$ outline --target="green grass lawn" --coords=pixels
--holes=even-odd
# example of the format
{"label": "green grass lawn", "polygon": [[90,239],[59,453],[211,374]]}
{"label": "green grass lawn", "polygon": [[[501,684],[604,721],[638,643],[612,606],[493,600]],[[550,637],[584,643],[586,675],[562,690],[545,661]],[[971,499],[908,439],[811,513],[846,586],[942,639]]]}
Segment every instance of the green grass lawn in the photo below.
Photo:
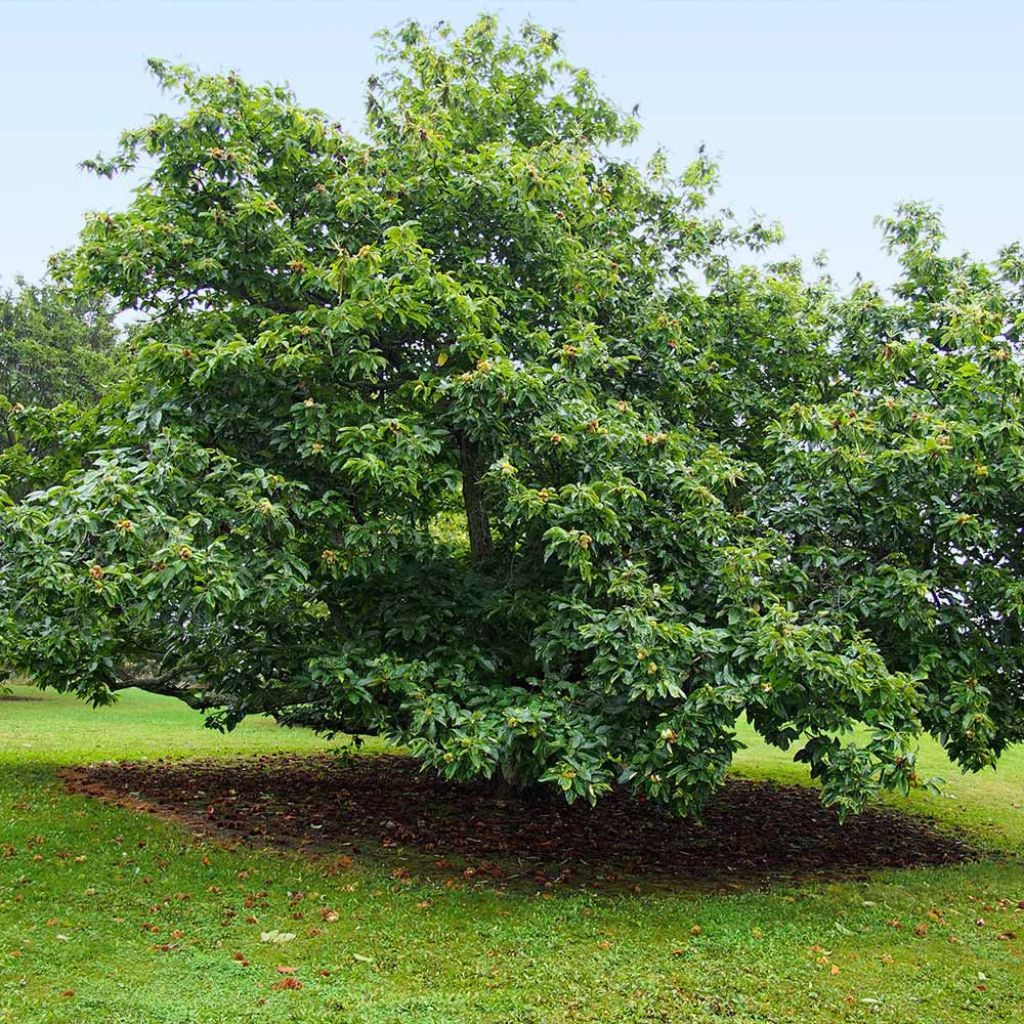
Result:
{"label": "green grass lawn", "polygon": [[[311,734],[252,720],[226,738],[203,728],[199,715],[170,700],[128,691],[114,708],[95,711],[64,697],[0,701],[0,1023],[187,1024],[251,1021],[356,1024],[451,1022],[762,1022],[785,1021],[985,1022],[1024,1021],[1024,867],[1012,856],[964,866],[885,872],[869,879],[721,895],[686,890],[607,895],[565,890],[542,893],[395,881],[388,865],[361,858],[344,871],[295,854],[228,848],[161,819],[65,794],[55,772],[63,765],[105,759],[324,750],[330,745]],[[935,746],[925,745],[925,768],[949,780],[943,797],[914,797],[913,808],[967,828],[992,848],[1024,853],[1024,750],[1011,751],[997,773],[965,778],[951,769]],[[737,772],[786,781],[806,781],[804,770],[745,735],[751,746],[737,759]],[[284,944],[260,942],[272,929],[297,936]],[[286,976],[301,980],[302,989],[272,990]]]}

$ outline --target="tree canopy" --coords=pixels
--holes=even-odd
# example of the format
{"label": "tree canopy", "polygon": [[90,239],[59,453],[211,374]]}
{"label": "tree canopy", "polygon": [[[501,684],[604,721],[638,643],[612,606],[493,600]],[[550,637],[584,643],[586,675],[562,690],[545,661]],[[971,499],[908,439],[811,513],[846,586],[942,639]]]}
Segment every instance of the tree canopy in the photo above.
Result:
{"label": "tree canopy", "polygon": [[113,351],[118,338],[118,331],[107,300],[91,295],[77,293],[49,282],[33,285],[19,278],[15,288],[0,291],[0,400],[8,407],[13,405],[51,407],[65,401],[88,403],[96,400],[112,373]]}
{"label": "tree canopy", "polygon": [[79,464],[87,446],[92,407],[117,375],[120,358],[118,346],[120,334],[108,301],[101,296],[78,292],[48,281],[33,285],[19,278],[14,288],[0,291],[0,487],[21,495],[39,484],[57,482],[65,471]]}
{"label": "tree canopy", "polygon": [[864,282],[845,293],[791,261],[751,267],[751,255],[781,238],[773,224],[741,224],[710,206],[718,170],[703,153],[677,178],[659,154],[644,168],[623,156],[638,127],[560,55],[558,37],[531,24],[512,34],[485,17],[461,34],[409,24],[380,38],[384,71],[369,82],[366,131],[355,135],[280,89],[154,61],[151,68],[183,108],[124,135],[115,156],[89,161],[97,173],[143,175],[127,211],[93,216],[60,271],[83,294],[106,293],[142,315],[127,383],[103,410],[102,447],[86,470],[3,511],[1,653],[45,684],[103,704],[121,687],[138,683],[205,707],[226,728],[255,712],[330,732],[384,733],[450,777],[495,776],[593,801],[617,782],[683,813],[696,812],[722,780],[737,746],[733,726],[744,714],[767,740],[809,762],[827,801],[846,813],[878,790],[918,785],[913,750],[922,731],[936,736],[960,765],[977,770],[1023,736],[1022,663],[1022,253],[1009,246],[992,265],[942,253],[942,228],[929,208],[908,203],[881,227],[903,273],[891,294]]}

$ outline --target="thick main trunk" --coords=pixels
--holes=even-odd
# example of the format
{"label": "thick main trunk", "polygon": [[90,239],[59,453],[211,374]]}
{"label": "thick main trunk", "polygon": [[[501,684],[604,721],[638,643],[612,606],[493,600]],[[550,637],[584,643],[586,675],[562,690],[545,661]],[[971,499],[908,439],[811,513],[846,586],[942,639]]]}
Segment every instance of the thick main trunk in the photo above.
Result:
{"label": "thick main trunk", "polygon": [[482,500],[479,483],[481,472],[479,461],[479,454],[476,444],[464,434],[460,433],[458,437],[462,475],[462,488],[471,552],[474,560],[487,559],[493,552],[493,543],[488,516]]}
{"label": "thick main trunk", "polygon": [[537,804],[545,801],[550,793],[550,788],[537,781],[535,771],[531,771],[529,764],[517,751],[511,750],[499,761],[498,770],[492,778],[492,783],[494,796],[498,801],[513,804]]}
{"label": "thick main trunk", "polygon": [[543,784],[535,782],[527,783],[516,783],[501,775],[497,775],[493,782],[494,799],[501,803],[537,805],[546,802],[550,791]]}

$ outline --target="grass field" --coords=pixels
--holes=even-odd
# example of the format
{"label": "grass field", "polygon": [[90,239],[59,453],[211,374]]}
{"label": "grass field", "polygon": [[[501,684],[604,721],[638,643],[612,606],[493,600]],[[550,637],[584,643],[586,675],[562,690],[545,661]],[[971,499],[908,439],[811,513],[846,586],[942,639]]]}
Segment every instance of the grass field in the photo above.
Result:
{"label": "grass field", "polygon": [[[323,739],[252,720],[227,738],[203,729],[199,715],[170,700],[128,691],[115,708],[94,711],[71,700],[16,687],[17,700],[0,700],[0,1021],[4,1024],[209,1024],[259,1022],[436,1024],[440,1022],[769,1022],[782,1021],[987,1022],[1024,1020],[1024,863],[1024,750],[1012,751],[995,774],[960,777],[931,745],[923,751],[926,769],[949,779],[944,796],[910,800],[914,809],[969,829],[982,844],[1012,853],[965,866],[885,872],[863,880],[721,894],[686,890],[597,895],[589,892],[503,892],[495,886],[404,884],[373,858],[358,858],[347,870],[325,870],[331,861],[217,844],[170,822],[65,793],[55,774],[62,765],[110,759],[326,749]],[[737,772],[787,781],[807,781],[803,770],[744,735],[751,745],[737,761]],[[260,934],[275,931],[296,935],[286,943],[262,942]],[[302,988],[272,988],[293,977]]]}

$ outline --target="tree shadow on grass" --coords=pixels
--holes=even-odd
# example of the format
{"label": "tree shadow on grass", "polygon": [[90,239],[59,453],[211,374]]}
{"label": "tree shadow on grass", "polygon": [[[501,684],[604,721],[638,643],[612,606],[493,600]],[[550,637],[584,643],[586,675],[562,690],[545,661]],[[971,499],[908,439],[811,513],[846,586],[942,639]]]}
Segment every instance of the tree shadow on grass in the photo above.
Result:
{"label": "tree shadow on grass", "polygon": [[709,803],[702,823],[675,818],[623,791],[611,793],[593,808],[556,799],[527,803],[498,801],[487,784],[445,782],[404,756],[273,755],[230,759],[110,763],[67,769],[61,773],[69,790],[178,820],[227,840],[302,849],[319,854],[384,856],[396,849],[419,854],[426,864],[477,879],[607,885],[642,879],[684,887],[749,887],[791,882],[811,877],[860,877],[878,869],[955,864],[981,856],[962,836],[941,829],[927,819],[876,806],[842,824],[812,788],[732,779]]}

